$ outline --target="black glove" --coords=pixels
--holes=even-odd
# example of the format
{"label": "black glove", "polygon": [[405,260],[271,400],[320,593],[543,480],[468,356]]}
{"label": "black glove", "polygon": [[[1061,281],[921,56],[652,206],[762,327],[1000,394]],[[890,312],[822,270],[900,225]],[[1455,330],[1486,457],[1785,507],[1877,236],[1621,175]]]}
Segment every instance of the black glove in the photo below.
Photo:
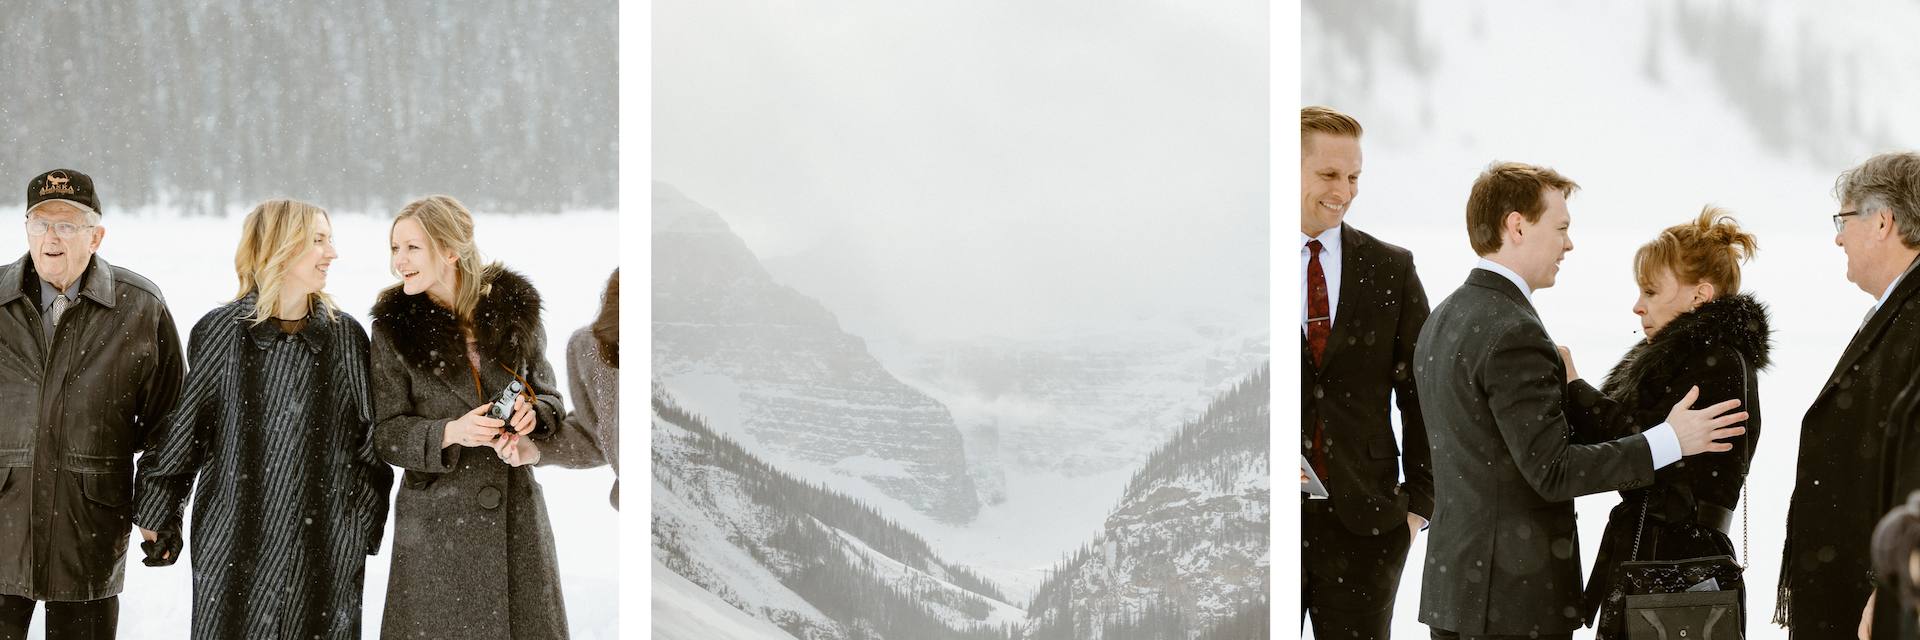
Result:
{"label": "black glove", "polygon": [[183,542],[181,535],[178,531],[158,531],[155,541],[143,541],[140,546],[146,557],[143,561],[143,565],[151,567],[168,566],[173,564],[180,558]]}

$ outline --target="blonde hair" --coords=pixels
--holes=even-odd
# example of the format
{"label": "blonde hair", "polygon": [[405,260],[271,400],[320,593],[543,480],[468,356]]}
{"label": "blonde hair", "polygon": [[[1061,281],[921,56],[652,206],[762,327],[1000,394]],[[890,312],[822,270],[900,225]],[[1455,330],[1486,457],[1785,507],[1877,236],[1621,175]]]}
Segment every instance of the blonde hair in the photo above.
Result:
{"label": "blonde hair", "polygon": [[[328,216],[326,211],[312,204],[288,199],[273,199],[259,204],[245,218],[240,242],[236,252],[234,262],[239,285],[236,301],[252,293],[258,293],[251,321],[257,325],[286,311],[280,308],[280,292],[290,264],[310,248],[317,234],[318,220]],[[324,291],[316,291],[309,295],[309,305],[324,308],[329,317],[334,317],[336,304]]]}
{"label": "blonde hair", "polygon": [[1357,120],[1351,116],[1328,107],[1315,105],[1301,108],[1301,130],[1303,143],[1312,133],[1322,133],[1337,137],[1347,137],[1358,138],[1362,136],[1363,129]]}
{"label": "blonde hair", "polygon": [[1651,284],[1661,268],[1672,270],[1678,284],[1684,287],[1699,282],[1706,282],[1714,286],[1716,296],[1738,294],[1741,279],[1740,262],[1751,258],[1757,248],[1757,239],[1740,228],[1736,220],[1723,208],[1707,204],[1692,222],[1669,227],[1653,240],[1639,248],[1634,257],[1633,266],[1638,283],[1644,286]]}
{"label": "blonde hair", "polygon": [[483,263],[474,238],[474,224],[471,212],[452,196],[433,195],[410,202],[394,217],[393,224],[411,218],[421,227],[427,238],[428,250],[436,259],[446,251],[455,254],[453,313],[462,324],[470,323],[478,303],[490,290],[486,275],[498,269],[498,263]]}

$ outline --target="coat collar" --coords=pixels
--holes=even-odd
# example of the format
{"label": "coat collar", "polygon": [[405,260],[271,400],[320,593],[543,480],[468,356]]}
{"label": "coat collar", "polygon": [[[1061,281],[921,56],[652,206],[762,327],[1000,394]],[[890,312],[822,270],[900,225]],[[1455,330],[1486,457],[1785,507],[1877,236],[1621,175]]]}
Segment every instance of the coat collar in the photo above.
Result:
{"label": "coat collar", "polygon": [[[541,321],[542,300],[525,276],[494,264],[482,272],[488,288],[475,309],[472,330],[481,353],[517,370],[527,368],[534,359],[545,357],[540,352],[544,331]],[[452,311],[432,302],[426,294],[408,295],[396,285],[382,291],[372,310],[371,318],[386,325],[396,338],[394,342],[401,359],[417,369],[428,372],[462,370],[466,367],[464,338]]]}
{"label": "coat collar", "polygon": [[[24,254],[17,261],[0,268],[0,305],[8,304],[19,298],[37,299],[39,290],[37,273],[33,267],[30,255]],[[111,265],[96,253],[91,259],[88,267],[82,274],[82,284],[79,297],[89,299],[107,308],[114,308],[116,301],[115,292],[116,286]]]}
{"label": "coat collar", "polygon": [[1523,307],[1537,322],[1539,319],[1537,312],[1526,295],[1507,277],[1489,270],[1476,268],[1469,272],[1466,284],[1493,290],[1502,294],[1518,306]]}
{"label": "coat collar", "polygon": [[1608,374],[1602,386],[1607,395],[1632,405],[1643,380],[1674,373],[1692,361],[1721,352],[1712,350],[1723,347],[1732,349],[1757,370],[1770,366],[1771,335],[1769,313],[1765,304],[1745,293],[1718,298],[1676,317],[1651,339],[1636,343]]}
{"label": "coat collar", "polygon": [[[255,323],[252,318],[257,308],[257,292],[251,292],[240,300],[240,311],[234,319],[251,338],[256,347],[264,350],[272,347],[273,343],[284,335],[273,320]],[[303,328],[295,335],[313,353],[321,353],[330,345],[332,333],[329,329],[332,322],[330,310],[317,304],[310,310]]]}

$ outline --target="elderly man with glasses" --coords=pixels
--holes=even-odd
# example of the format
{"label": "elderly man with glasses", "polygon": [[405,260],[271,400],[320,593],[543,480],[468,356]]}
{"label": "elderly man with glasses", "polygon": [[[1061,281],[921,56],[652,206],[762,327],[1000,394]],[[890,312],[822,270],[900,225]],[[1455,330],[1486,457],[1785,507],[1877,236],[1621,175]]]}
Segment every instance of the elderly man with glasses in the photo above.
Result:
{"label": "elderly man with glasses", "polygon": [[0,269],[0,640],[24,638],[37,600],[46,602],[47,638],[111,638],[115,634],[126,550],[131,535],[133,458],[153,426],[173,408],[183,379],[184,361],[175,324],[156,285],[132,271],[110,265],[95,253],[106,233],[92,179],[76,171],[56,168],[28,182],[25,224],[29,255]]}
{"label": "elderly man with glasses", "polygon": [[1877,155],[1838,176],[1833,192],[1841,207],[1833,216],[1835,243],[1846,253],[1846,278],[1875,300],[1857,324],[1850,313],[1837,314],[1827,330],[1852,338],[1804,415],[1780,574],[1776,622],[1789,627],[1794,637],[1856,637],[1871,617],[1870,595],[1874,588],[1868,543],[1877,520],[1916,486],[1895,487],[1902,474],[1887,468],[1904,442],[1914,440],[1914,422],[1892,419],[1904,386],[1920,371],[1920,278],[1912,277],[1920,252],[1920,154],[1906,152]]}

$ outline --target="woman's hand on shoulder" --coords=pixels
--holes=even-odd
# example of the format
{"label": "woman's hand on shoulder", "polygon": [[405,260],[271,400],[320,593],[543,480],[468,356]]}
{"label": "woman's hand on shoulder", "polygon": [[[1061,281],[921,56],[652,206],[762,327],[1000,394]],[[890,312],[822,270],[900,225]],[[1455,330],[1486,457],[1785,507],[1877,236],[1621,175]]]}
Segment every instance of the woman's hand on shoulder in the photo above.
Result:
{"label": "woman's hand on shoulder", "polygon": [[1580,378],[1573,361],[1569,347],[1562,345],[1555,345],[1564,366],[1566,377],[1566,382],[1570,383]]}

